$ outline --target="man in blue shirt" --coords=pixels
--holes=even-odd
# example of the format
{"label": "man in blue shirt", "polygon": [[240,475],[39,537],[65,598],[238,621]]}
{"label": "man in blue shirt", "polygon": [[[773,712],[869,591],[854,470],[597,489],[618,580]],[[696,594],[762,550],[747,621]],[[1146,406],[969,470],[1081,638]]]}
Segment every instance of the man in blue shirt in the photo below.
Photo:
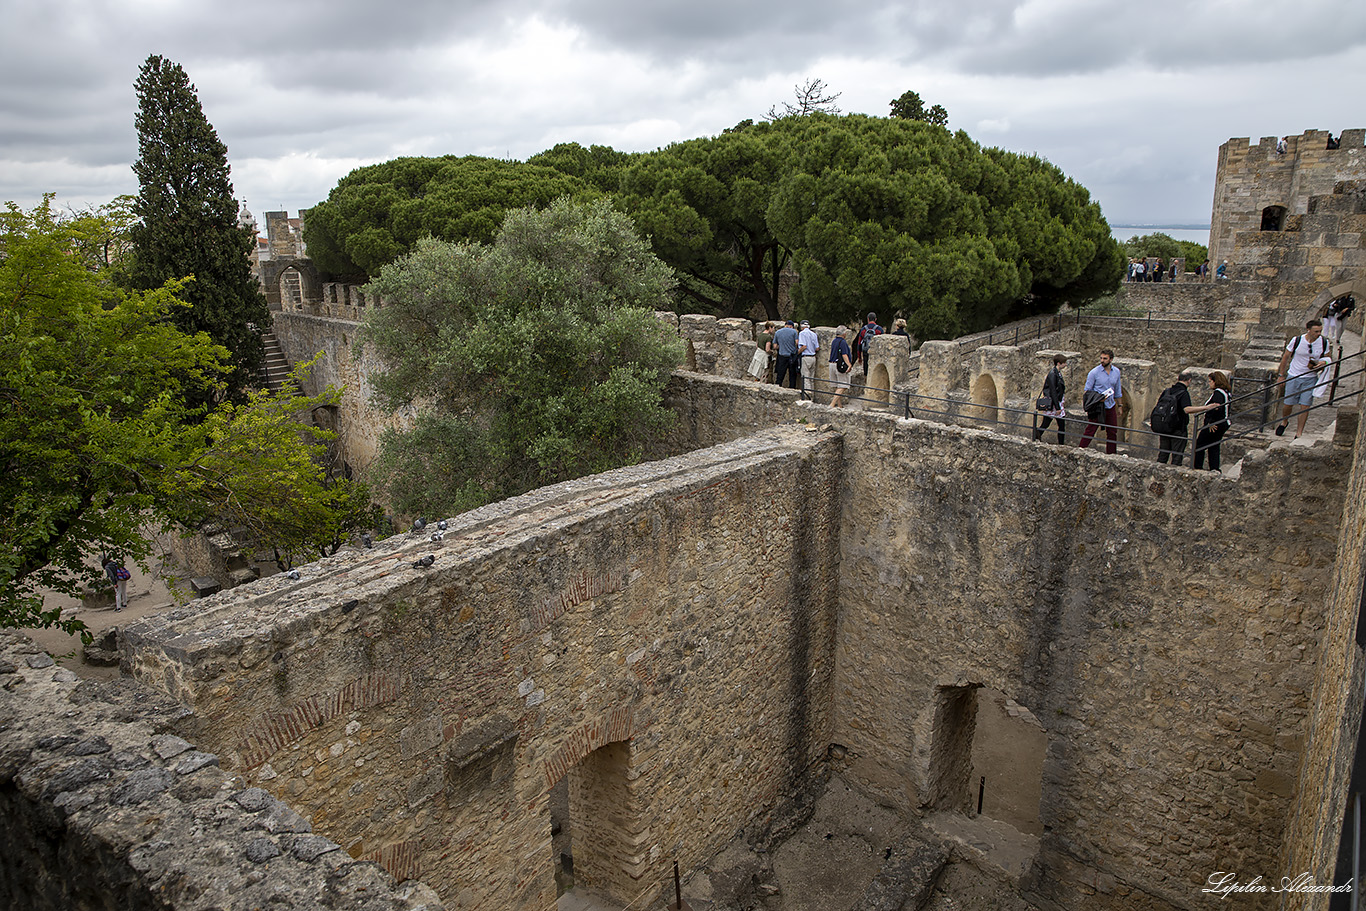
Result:
{"label": "man in blue shirt", "polygon": [[784,326],[775,333],[773,341],[777,350],[775,372],[775,381],[780,386],[784,385],[784,378],[790,370],[791,376],[790,388],[798,388],[800,381],[799,369],[800,365],[798,335],[793,322],[789,318]]}
{"label": "man in blue shirt", "polygon": [[[1114,454],[1117,450],[1118,403],[1122,395],[1120,372],[1118,368],[1112,366],[1113,352],[1109,348],[1101,350],[1100,363],[1088,373],[1084,387],[1083,400],[1086,392],[1098,392],[1102,397],[1103,421],[1107,435],[1106,454]],[[1080,449],[1088,447],[1098,429],[1098,425],[1094,419],[1095,411],[1087,411],[1088,422],[1079,444]]]}

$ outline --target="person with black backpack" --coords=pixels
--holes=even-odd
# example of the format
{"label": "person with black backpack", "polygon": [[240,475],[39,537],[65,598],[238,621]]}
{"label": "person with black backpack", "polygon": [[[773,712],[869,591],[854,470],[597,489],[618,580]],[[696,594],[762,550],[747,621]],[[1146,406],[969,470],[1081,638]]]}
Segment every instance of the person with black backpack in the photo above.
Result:
{"label": "person with black backpack", "polygon": [[1172,465],[1178,467],[1182,466],[1188,441],[1186,436],[1189,424],[1189,410],[1192,406],[1188,385],[1192,377],[1191,371],[1183,369],[1174,384],[1163,391],[1150,415],[1149,423],[1152,431],[1159,434],[1159,450],[1157,462],[1167,464],[1169,459]]}
{"label": "person with black backpack", "polygon": [[868,312],[865,325],[860,329],[856,337],[854,347],[854,364],[862,363],[862,372],[866,380],[868,372],[868,356],[870,352],[871,342],[874,337],[884,333],[883,327],[879,326],[876,321],[876,316],[875,312]]}

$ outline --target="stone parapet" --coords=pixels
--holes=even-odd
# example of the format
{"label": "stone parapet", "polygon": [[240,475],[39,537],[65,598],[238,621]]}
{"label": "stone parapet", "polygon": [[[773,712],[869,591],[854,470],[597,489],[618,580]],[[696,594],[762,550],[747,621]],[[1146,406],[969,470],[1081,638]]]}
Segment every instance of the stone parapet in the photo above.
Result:
{"label": "stone parapet", "polygon": [[399,886],[376,864],[357,862],[334,842],[311,832],[310,824],[286,804],[220,768],[217,756],[165,731],[185,716],[183,706],[125,682],[108,687],[80,680],[23,637],[0,630],[0,810],[6,823],[0,830],[0,906],[29,911],[101,911],[106,908],[244,911],[261,908],[336,908],[351,911],[441,911],[443,905],[431,890],[416,880]]}
{"label": "stone parapet", "polygon": [[377,861],[400,878],[421,877],[455,907],[544,910],[555,905],[548,794],[568,775],[578,880],[624,904],[657,896],[676,858],[686,871],[709,859],[744,825],[765,829],[787,801],[819,781],[834,722],[833,680],[841,443],[836,435],[790,426],[710,449],[561,484],[462,514],[434,541],[426,531],[396,536],[365,552],[340,555],[300,568],[298,580],[275,576],[125,629],[123,665],[141,679],[156,680],[192,710],[177,732],[217,752],[228,770],[289,800],[315,827],[354,856]]}

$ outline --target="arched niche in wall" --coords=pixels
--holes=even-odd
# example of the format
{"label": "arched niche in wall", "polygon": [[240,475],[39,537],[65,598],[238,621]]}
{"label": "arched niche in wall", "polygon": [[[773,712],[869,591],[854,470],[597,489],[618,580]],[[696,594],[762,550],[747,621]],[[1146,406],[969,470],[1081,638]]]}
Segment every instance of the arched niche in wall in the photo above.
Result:
{"label": "arched niche in wall", "polygon": [[875,404],[885,405],[889,402],[890,384],[890,376],[886,365],[882,363],[876,363],[872,368],[868,376],[867,385],[864,395]]}
{"label": "arched niche in wall", "polygon": [[1263,207],[1260,231],[1280,231],[1284,228],[1286,213],[1286,207],[1278,205]]}
{"label": "arched niche in wall", "polygon": [[983,373],[973,382],[970,392],[972,405],[966,415],[972,420],[970,425],[989,429],[997,422],[1000,399],[995,381],[991,374]]}

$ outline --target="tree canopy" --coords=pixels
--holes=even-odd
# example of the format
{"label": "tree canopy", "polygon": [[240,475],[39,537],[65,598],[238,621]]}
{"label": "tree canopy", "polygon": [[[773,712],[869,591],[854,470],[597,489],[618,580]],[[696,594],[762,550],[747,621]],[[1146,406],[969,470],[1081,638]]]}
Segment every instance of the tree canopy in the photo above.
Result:
{"label": "tree canopy", "polygon": [[918,93],[914,91],[909,90],[890,103],[891,111],[891,117],[925,122],[933,125],[948,126],[948,113],[945,108],[937,104],[927,109]]}
{"label": "tree canopy", "polygon": [[610,172],[619,153],[601,146],[586,150],[564,144],[537,156],[546,163],[524,163],[473,156],[428,158],[407,157],[356,169],[341,179],[323,202],[309,210],[304,221],[304,237],[310,256],[321,271],[333,276],[357,279],[378,275],[383,267],[412,250],[421,238],[429,236],[445,241],[486,243],[492,240],[508,211],[528,206],[544,207],[563,195],[584,201],[602,194],[595,182],[604,170]]}
{"label": "tree canopy", "polygon": [[366,291],[381,295],[387,306],[368,312],[360,344],[371,344],[389,369],[374,381],[382,405],[418,409],[413,429],[385,435],[376,467],[396,509],[406,513],[450,514],[541,486],[640,460],[646,443],[666,427],[672,415],[660,404],[663,384],[682,356],[680,341],[653,313],[666,304],[673,277],[626,218],[603,200],[581,205],[562,198],[547,208],[510,211],[492,244],[455,244],[426,237],[414,251],[386,267]]}
{"label": "tree canopy", "polygon": [[[0,506],[0,626],[60,626],[72,633],[82,628],[79,621],[61,621],[57,609],[43,608],[42,589],[78,597],[84,586],[103,584],[100,555],[143,561],[149,553],[146,527],[174,520],[193,523],[224,514],[229,503],[241,507],[231,522],[251,511],[266,544],[292,539],[273,517],[276,513],[317,515],[315,482],[325,472],[317,457],[319,443],[304,440],[298,421],[286,427],[271,418],[335,400],[336,390],[317,398],[255,396],[244,406],[191,406],[187,389],[216,390],[231,369],[228,352],[203,333],[187,334],[176,327],[175,315],[191,306],[178,296],[186,284],[177,278],[152,291],[122,291],[110,282],[99,256],[89,256],[118,225],[92,213],[64,219],[53,212],[49,199],[29,213],[9,204],[0,217]],[[348,514],[327,504],[328,522]],[[325,522],[314,538],[323,541],[331,530]]]}
{"label": "tree canopy", "polygon": [[140,188],[131,210],[137,219],[128,232],[133,254],[125,278],[130,288],[147,292],[161,287],[171,279],[192,278],[181,292],[191,306],[176,310],[173,317],[184,333],[204,332],[229,351],[234,371],[227,376],[227,392],[238,396],[262,364],[264,352],[258,329],[269,328],[270,313],[263,293],[251,273],[248,256],[256,244],[253,232],[237,223],[238,206],[233,194],[225,147],[203,113],[195,90],[181,66],[154,54],[145,60],[136,83],[139,156],[133,166]]}
{"label": "tree canopy", "polygon": [[919,338],[940,338],[993,325],[1022,304],[1031,312],[1095,296],[1114,286],[1122,273],[1122,259],[1100,210],[1084,189],[1042,159],[980,147],[961,131],[955,134],[923,122],[852,115],[834,117],[818,113],[752,125],[720,136],[687,141],[636,159],[623,173],[621,201],[653,239],[657,253],[681,273],[683,293],[720,311],[737,312],[756,302],[775,317],[777,276],[789,255],[799,279],[794,292],[799,314],[814,320],[843,321],[868,309],[903,312]]}
{"label": "tree canopy", "polygon": [[[413,249],[420,237],[486,241],[483,231],[514,204],[545,206],[545,192],[568,185],[579,200],[607,192],[650,239],[655,254],[677,272],[676,308],[729,315],[778,317],[789,287],[799,315],[827,322],[844,322],[867,310],[904,314],[918,338],[937,338],[980,329],[1005,319],[1093,299],[1115,288],[1122,274],[1122,255],[1100,211],[1085,189],[1043,159],[978,146],[964,132],[949,132],[913,91],[894,102],[901,115],[889,118],[822,113],[817,107],[767,122],[745,121],[717,136],[687,140],[650,153],[629,155],[604,148],[562,144],[522,164],[474,159],[406,159],[352,172],[306,223],[311,254],[326,256],[337,246],[374,253],[345,267],[369,271]],[[489,187],[501,179],[509,191],[488,204]],[[806,86],[816,100],[830,100],[821,84]]]}

